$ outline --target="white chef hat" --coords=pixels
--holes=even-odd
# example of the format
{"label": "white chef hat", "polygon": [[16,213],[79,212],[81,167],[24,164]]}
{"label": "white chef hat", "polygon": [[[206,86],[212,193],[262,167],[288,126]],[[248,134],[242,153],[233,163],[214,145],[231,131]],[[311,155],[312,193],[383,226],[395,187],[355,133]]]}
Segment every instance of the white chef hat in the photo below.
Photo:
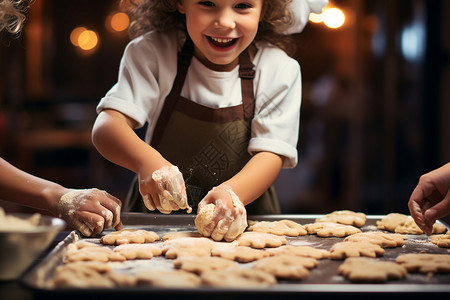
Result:
{"label": "white chef hat", "polygon": [[309,16],[311,12],[320,14],[324,6],[328,5],[328,0],[293,0],[290,5],[294,19],[294,24],[283,34],[292,34],[301,32],[308,22]]}

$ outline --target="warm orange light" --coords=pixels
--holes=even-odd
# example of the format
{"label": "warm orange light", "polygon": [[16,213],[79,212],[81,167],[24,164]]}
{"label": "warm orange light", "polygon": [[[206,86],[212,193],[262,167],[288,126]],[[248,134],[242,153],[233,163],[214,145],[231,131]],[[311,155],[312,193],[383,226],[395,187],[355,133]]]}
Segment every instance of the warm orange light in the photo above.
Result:
{"label": "warm orange light", "polygon": [[323,22],[322,12],[321,14],[311,13],[310,13],[309,17],[309,21],[313,22],[314,23],[319,23]]}
{"label": "warm orange light", "polygon": [[330,8],[328,9],[327,9],[322,13],[323,17],[323,21],[328,28],[333,28],[333,29],[341,27],[344,24],[345,20],[345,16],[343,12],[340,9],[336,8]]}
{"label": "warm orange light", "polygon": [[123,31],[127,29],[129,25],[129,20],[128,15],[122,12],[118,12],[114,14],[113,14],[111,18],[110,23],[111,27],[114,31],[119,32]]}
{"label": "warm orange light", "polygon": [[81,33],[87,29],[84,27],[78,27],[74,29],[73,29],[70,35],[70,39],[71,43],[75,46],[79,46],[78,41],[78,39]]}
{"label": "warm orange light", "polygon": [[91,50],[97,46],[98,42],[98,37],[97,33],[91,30],[83,30],[85,31],[81,32],[78,38],[78,46],[83,50]]}

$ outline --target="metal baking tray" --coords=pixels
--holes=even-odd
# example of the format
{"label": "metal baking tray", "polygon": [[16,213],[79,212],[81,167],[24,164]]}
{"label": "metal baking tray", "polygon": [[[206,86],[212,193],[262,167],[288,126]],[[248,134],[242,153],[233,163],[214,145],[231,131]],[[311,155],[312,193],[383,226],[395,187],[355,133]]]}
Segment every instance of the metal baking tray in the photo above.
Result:
{"label": "metal baking tray", "polygon": [[[336,293],[346,295],[391,295],[408,294],[417,296],[423,294],[439,294],[450,295],[450,274],[437,274],[431,277],[426,275],[411,273],[406,279],[386,282],[382,284],[366,284],[352,283],[339,275],[337,270],[342,260],[321,259],[317,267],[311,270],[309,276],[301,281],[279,280],[277,285],[259,290],[251,289],[233,289],[202,287],[191,289],[169,289],[150,287],[131,287],[111,289],[78,289],[72,288],[56,289],[48,288],[46,283],[51,277],[56,267],[61,264],[67,246],[78,238],[83,238],[74,230],[62,241],[39,263],[23,277],[23,283],[39,295],[69,298],[74,295],[78,296],[85,294],[101,296],[105,295],[109,297],[122,295],[128,297],[129,295],[140,296],[161,294],[162,295],[189,295],[193,296],[213,294],[218,295],[266,295],[295,294],[317,295],[335,297]],[[165,233],[177,231],[196,231],[194,223],[195,215],[170,215],[135,213],[126,213],[121,216],[125,228],[136,228],[154,231],[162,237]],[[395,261],[396,257],[402,254],[423,252],[432,253],[450,254],[450,249],[439,247],[431,243],[426,235],[405,235],[408,237],[403,247],[385,248],[385,255],[377,259],[389,261]],[[287,237],[289,245],[307,245],[322,249],[329,250],[334,243],[342,241],[344,238],[322,238],[315,235],[294,237]],[[247,217],[249,220],[272,221],[284,219],[290,219],[304,225],[313,222],[324,215],[256,215]],[[154,264],[166,264],[170,269],[172,260],[167,260],[163,257],[156,257],[150,260],[143,260],[135,261],[133,267],[142,268],[147,268]],[[385,216],[368,215],[366,225],[360,229],[364,231],[371,231],[376,230],[376,222]],[[447,224],[440,222],[448,228]]]}

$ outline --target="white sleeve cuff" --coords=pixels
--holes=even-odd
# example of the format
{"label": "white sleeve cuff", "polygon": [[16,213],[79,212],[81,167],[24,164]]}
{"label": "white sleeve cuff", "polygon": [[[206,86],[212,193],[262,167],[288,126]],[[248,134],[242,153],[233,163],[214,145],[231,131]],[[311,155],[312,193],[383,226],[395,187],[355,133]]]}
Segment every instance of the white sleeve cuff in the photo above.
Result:
{"label": "white sleeve cuff", "polygon": [[251,138],[249,145],[248,150],[251,155],[253,155],[258,152],[265,151],[274,153],[283,157],[283,168],[293,168],[297,165],[297,161],[298,153],[296,148],[289,144],[285,142],[278,140],[259,138]]}

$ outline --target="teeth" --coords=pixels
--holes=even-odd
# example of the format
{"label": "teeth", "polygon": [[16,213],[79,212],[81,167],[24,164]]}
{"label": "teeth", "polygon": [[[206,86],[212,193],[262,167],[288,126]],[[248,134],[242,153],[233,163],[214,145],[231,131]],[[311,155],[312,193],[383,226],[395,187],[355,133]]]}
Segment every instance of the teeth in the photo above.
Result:
{"label": "teeth", "polygon": [[230,39],[224,38],[225,39],[221,38],[216,38],[212,37],[212,40],[218,43],[228,43],[232,41],[234,39],[228,38]]}

